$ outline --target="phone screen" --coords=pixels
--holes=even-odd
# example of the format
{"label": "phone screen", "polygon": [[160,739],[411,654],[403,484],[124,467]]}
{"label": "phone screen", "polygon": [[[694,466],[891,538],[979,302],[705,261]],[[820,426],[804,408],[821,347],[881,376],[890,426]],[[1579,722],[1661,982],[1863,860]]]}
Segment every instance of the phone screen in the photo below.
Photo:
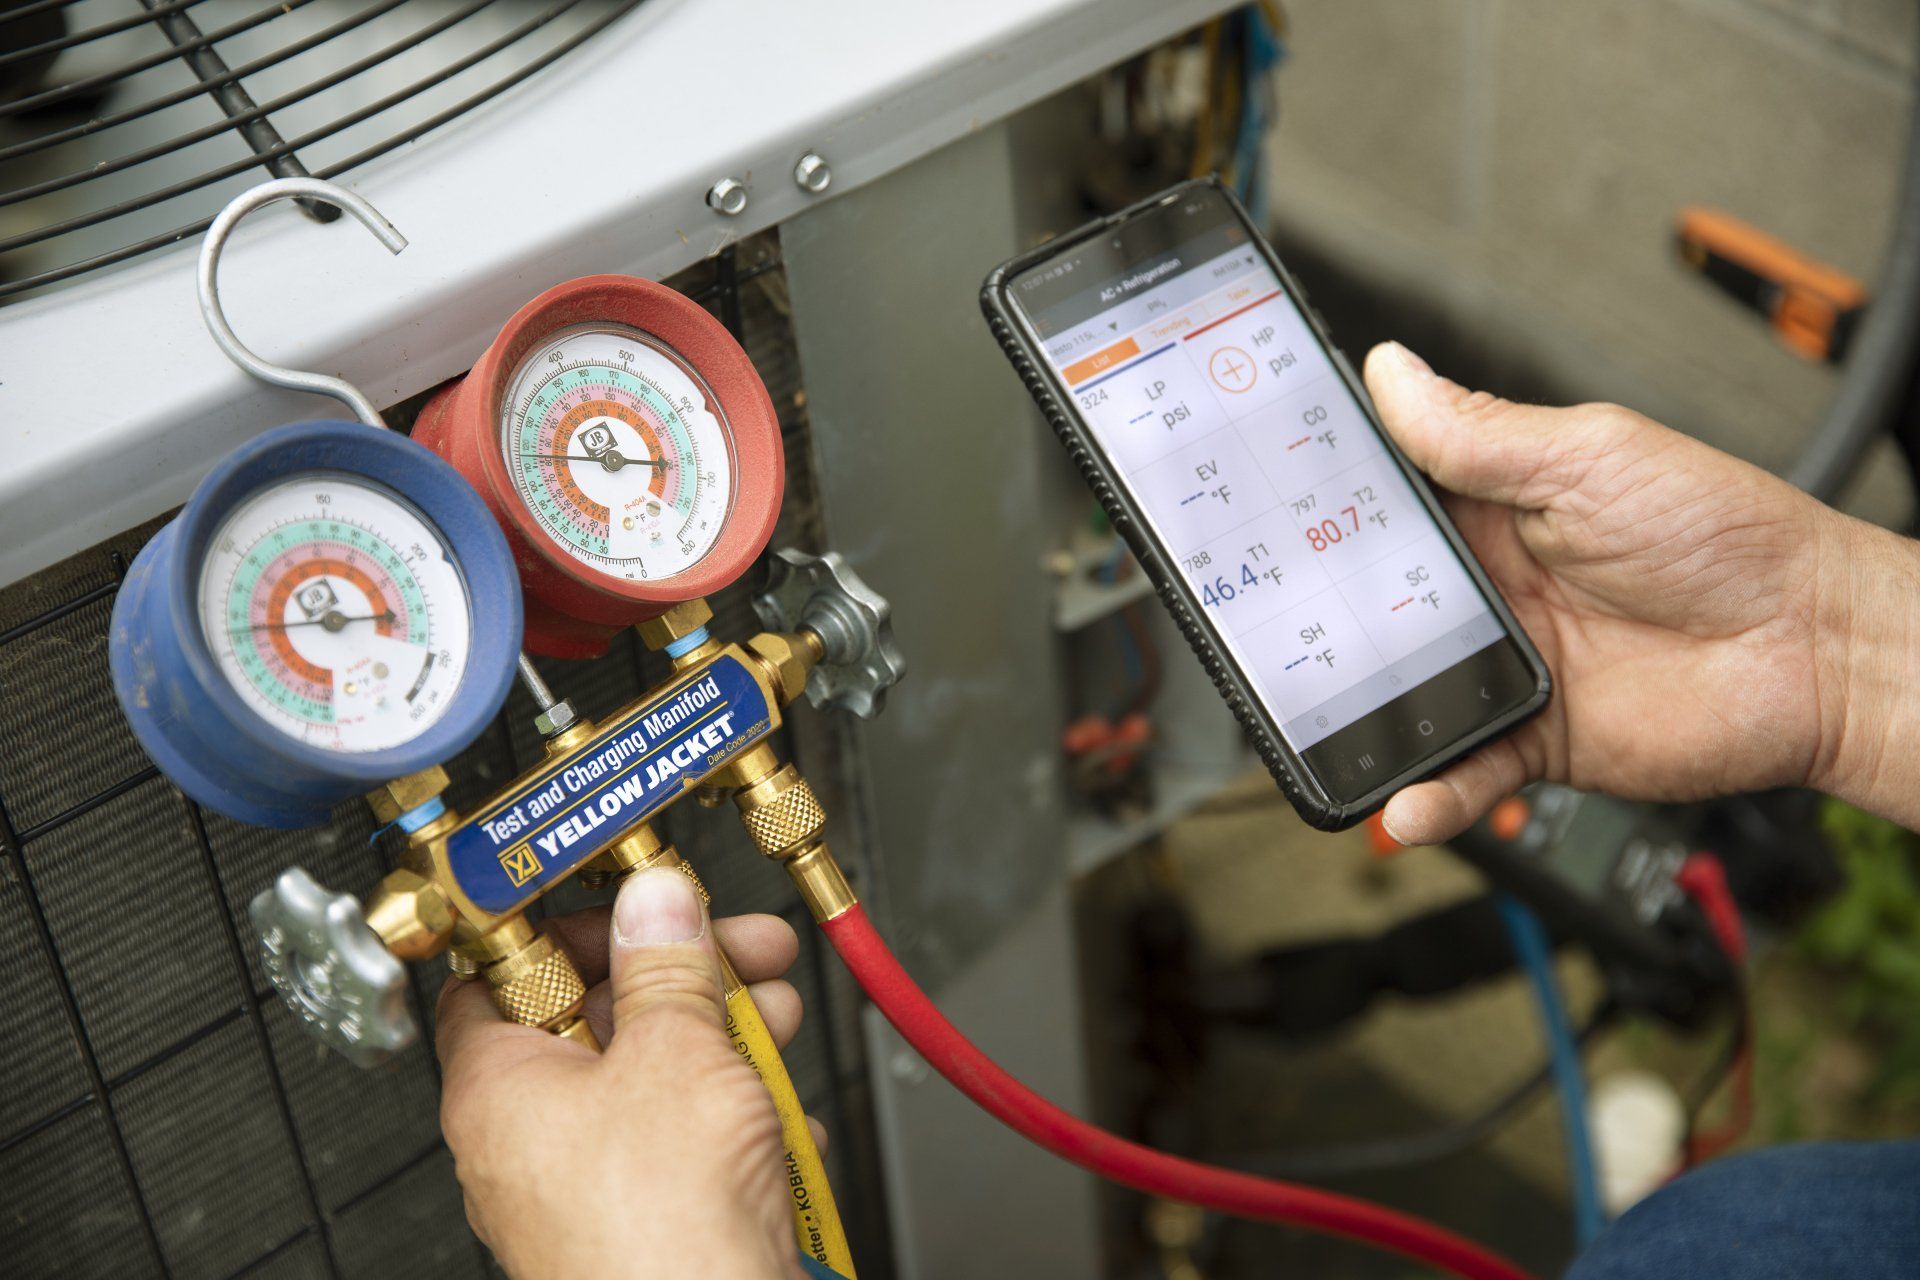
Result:
{"label": "phone screen", "polygon": [[1357,796],[1535,694],[1537,682],[1478,586],[1413,488],[1370,417],[1231,204],[1210,188],[1195,188],[1011,279],[1011,299],[1140,513],[1279,731],[1337,799]]}

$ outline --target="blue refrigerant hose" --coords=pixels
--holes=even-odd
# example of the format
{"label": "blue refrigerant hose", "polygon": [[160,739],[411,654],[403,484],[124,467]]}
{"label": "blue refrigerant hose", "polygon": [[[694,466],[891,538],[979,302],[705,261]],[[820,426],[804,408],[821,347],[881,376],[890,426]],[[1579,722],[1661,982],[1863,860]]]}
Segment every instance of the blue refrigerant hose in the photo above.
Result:
{"label": "blue refrigerant hose", "polygon": [[1552,968],[1551,948],[1545,929],[1528,908],[1510,896],[1500,895],[1497,902],[1516,957],[1528,976],[1539,1007],[1557,1089],[1570,1168],[1576,1244],[1583,1249],[1599,1235],[1606,1223],[1588,1119],[1586,1086],[1578,1046],[1564,1008]]}

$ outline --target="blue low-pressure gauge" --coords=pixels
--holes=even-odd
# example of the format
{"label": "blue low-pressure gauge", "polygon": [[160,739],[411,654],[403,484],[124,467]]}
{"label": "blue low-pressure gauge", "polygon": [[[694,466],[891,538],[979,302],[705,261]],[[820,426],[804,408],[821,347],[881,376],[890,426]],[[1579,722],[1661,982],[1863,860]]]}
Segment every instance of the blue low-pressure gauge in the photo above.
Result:
{"label": "blue low-pressure gauge", "polygon": [[181,512],[138,554],[115,601],[109,658],[116,692],[139,741],[161,770],[198,803],[239,820],[281,828],[317,824],[343,799],[455,756],[489,724],[507,695],[521,642],[522,596],[507,544],[481,500],[451,466],[407,438],[363,424],[321,421],[277,428],[242,446],[204,479]]}

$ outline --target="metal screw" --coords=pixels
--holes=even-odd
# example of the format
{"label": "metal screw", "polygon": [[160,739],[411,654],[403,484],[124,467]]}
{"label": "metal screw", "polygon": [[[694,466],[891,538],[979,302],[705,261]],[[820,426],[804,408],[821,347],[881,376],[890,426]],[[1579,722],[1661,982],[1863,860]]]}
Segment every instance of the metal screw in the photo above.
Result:
{"label": "metal screw", "polygon": [[816,194],[823,192],[829,187],[832,177],[830,168],[826,160],[817,153],[809,152],[798,161],[793,173],[796,184],[805,191]]}
{"label": "metal screw", "polygon": [[711,208],[725,216],[736,216],[745,211],[748,203],[748,192],[745,184],[736,179],[729,177],[720,180],[713,185],[707,194],[706,201]]}

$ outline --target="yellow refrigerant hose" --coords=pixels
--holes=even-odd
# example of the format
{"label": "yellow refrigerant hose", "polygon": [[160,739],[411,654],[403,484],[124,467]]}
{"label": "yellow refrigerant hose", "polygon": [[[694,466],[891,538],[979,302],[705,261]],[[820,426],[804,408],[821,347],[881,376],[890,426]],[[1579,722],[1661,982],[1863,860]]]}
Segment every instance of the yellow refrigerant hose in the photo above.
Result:
{"label": "yellow refrigerant hose", "polygon": [[786,1168],[796,1240],[800,1251],[850,1280],[855,1276],[854,1263],[821,1157],[802,1106],[773,1039],[748,990],[723,953],[720,958],[726,1001],[726,1030],[737,1052],[751,1065],[772,1097],[782,1128]]}
{"label": "yellow refrigerant hose", "polygon": [[[736,1051],[753,1069],[772,1098],[781,1125],[786,1174],[796,1242],[800,1252],[849,1280],[856,1278],[853,1260],[820,1153],[779,1050],[750,992],[723,950],[716,947],[725,1001],[725,1029]],[[650,838],[622,871],[623,875],[644,866],[670,868],[688,876],[703,902],[711,906],[711,896],[700,877],[672,845]]]}

